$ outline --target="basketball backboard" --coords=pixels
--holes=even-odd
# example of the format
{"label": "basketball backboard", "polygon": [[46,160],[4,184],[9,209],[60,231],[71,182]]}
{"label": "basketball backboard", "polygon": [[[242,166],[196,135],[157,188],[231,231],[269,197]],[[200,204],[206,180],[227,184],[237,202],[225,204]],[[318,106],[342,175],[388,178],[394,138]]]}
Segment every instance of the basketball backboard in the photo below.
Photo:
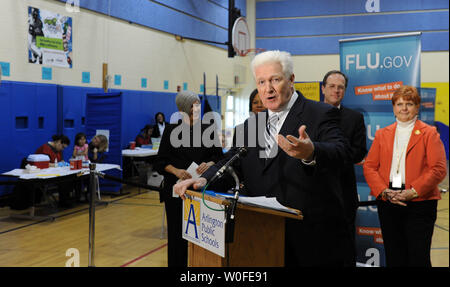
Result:
{"label": "basketball backboard", "polygon": [[233,26],[232,33],[232,44],[236,54],[242,57],[247,55],[248,53],[253,52],[258,53],[265,50],[260,48],[250,48],[250,34],[247,23],[244,17],[239,17],[235,22]]}

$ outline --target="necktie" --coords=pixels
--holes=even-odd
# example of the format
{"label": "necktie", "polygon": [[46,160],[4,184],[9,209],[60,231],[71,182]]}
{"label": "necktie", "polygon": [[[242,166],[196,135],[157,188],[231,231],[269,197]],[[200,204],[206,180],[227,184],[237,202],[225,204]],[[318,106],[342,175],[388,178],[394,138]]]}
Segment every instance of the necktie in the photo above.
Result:
{"label": "necktie", "polygon": [[276,126],[279,120],[278,115],[274,113],[268,119],[264,135],[266,143],[265,154],[266,158],[271,158],[275,156],[277,151],[277,145],[275,137],[277,133],[277,130]]}

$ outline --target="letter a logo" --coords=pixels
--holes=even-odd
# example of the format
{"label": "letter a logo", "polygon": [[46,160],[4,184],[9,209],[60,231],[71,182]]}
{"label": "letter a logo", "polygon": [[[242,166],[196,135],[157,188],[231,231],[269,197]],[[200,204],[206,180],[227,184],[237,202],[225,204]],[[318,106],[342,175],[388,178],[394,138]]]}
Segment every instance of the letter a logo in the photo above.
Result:
{"label": "letter a logo", "polygon": [[[198,235],[197,226],[200,222],[199,221],[200,209],[199,202],[195,201],[191,201],[189,204],[187,200],[185,200],[185,220],[187,220],[185,233],[186,235],[188,234],[190,225],[193,225],[195,233],[195,238],[198,239]],[[187,218],[186,217],[186,213],[187,209],[189,210]]]}

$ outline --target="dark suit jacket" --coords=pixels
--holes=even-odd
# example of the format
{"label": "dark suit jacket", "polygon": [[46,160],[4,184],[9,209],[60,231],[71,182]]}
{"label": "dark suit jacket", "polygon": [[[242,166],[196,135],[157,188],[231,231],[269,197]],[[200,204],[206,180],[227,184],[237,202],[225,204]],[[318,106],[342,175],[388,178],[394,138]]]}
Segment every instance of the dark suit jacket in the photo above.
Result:
{"label": "dark suit jacket", "polygon": [[[160,133],[158,125],[158,124],[157,122],[154,126],[153,124],[153,129],[151,137],[156,138],[158,138],[162,136]],[[170,124],[166,122],[165,122],[165,128]]]}
{"label": "dark suit jacket", "polygon": [[[345,249],[349,236],[345,221],[344,207],[338,172],[343,162],[349,160],[350,152],[348,143],[339,127],[339,110],[329,105],[305,99],[301,93],[297,92],[299,96],[289,112],[280,131],[283,136],[290,135],[299,136],[298,130],[301,125],[306,125],[306,131],[314,144],[316,165],[310,166],[303,164],[301,160],[290,157],[279,147],[277,155],[271,159],[264,159],[259,156],[260,147],[248,147],[248,154],[237,163],[234,167],[246,187],[248,195],[253,196],[263,195],[276,197],[281,204],[301,210],[304,216],[304,221],[286,220],[286,235],[285,260],[287,266],[342,265]],[[224,160],[208,170],[203,176],[210,178],[214,173],[225,161]],[[244,124],[243,134],[247,137],[249,133],[247,120]],[[226,154],[229,159],[235,151],[234,147]],[[237,136],[241,136],[238,129]]]}
{"label": "dark suit jacket", "polygon": [[341,184],[343,189],[344,201],[347,213],[354,213],[358,206],[358,197],[354,165],[362,161],[367,153],[366,142],[366,129],[363,116],[361,113],[345,107],[341,105],[340,112],[341,117],[340,126],[350,144],[351,150],[351,157],[350,161],[346,163],[341,173]]}

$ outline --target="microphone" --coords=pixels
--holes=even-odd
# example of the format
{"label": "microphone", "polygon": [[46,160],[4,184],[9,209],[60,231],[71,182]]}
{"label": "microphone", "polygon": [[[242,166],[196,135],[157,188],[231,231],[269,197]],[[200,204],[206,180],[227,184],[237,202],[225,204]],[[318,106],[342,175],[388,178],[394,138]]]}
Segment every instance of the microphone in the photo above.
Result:
{"label": "microphone", "polygon": [[227,162],[216,172],[214,176],[210,179],[209,184],[213,183],[214,181],[222,177],[226,170],[238,159],[246,155],[247,153],[247,148],[245,147],[240,147],[230,160]]}
{"label": "microphone", "polygon": [[234,198],[231,199],[231,205],[226,208],[226,223],[227,221],[225,235],[226,236],[225,241],[227,243],[232,243],[234,238],[234,224],[235,212],[238,199],[239,195],[239,181],[234,171],[231,166],[236,160],[246,155],[247,153],[247,147],[240,147],[230,160],[227,161],[214,175],[209,182],[209,184],[213,183],[216,180],[222,177],[224,173],[228,170],[232,175],[236,183]]}

